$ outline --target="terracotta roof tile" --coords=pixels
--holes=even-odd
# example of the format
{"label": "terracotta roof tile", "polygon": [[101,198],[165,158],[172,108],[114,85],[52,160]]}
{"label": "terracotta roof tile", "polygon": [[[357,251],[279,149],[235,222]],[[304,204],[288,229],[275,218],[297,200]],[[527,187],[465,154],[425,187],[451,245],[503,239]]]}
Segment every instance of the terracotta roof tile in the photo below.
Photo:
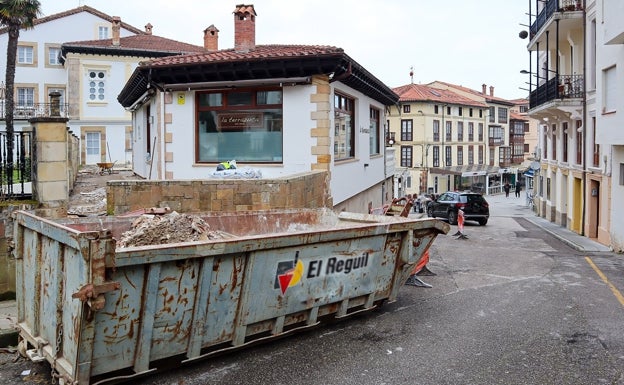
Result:
{"label": "terracotta roof tile", "polygon": [[[75,8],[54,14],[47,16],[42,17],[35,19],[34,26],[51,21],[59,19],[76,14],[83,12],[87,12],[99,17],[112,23],[112,17],[98,10],[88,6],[81,6],[76,8]],[[143,30],[130,25],[122,21],[121,26],[125,29],[137,34],[146,34]],[[0,34],[8,32],[5,26],[4,28],[0,28]]]}
{"label": "terracotta roof tile", "polygon": [[238,4],[240,5],[236,5],[236,7],[233,13],[247,13],[252,14],[255,16],[257,16],[253,5],[252,5]]}
{"label": "terracotta roof tile", "polygon": [[528,121],[529,120],[527,116],[525,115],[513,112],[511,112],[510,114],[510,118],[511,120],[515,120]]}
{"label": "terracotta roof tile", "polygon": [[211,52],[167,57],[145,62],[144,65],[151,67],[157,67],[198,63],[222,62],[237,61],[257,61],[271,59],[326,55],[339,54],[343,54],[343,49],[331,46],[309,45],[258,45],[252,50],[244,52],[228,49]]}
{"label": "terracotta roof tile", "polygon": [[114,46],[111,39],[91,40],[87,41],[67,42],[63,44],[63,48],[70,51],[72,47],[89,48],[109,48],[112,50],[120,50],[124,49],[128,50],[154,51],[161,52],[184,53],[182,54],[205,52],[204,47],[181,42],[153,35],[142,34],[119,38],[119,46]]}
{"label": "terracotta roof tile", "polygon": [[511,102],[506,99],[494,96],[490,96],[489,94],[483,94],[483,92],[459,85],[454,84],[441,81],[436,81],[429,83],[431,84],[438,83],[450,87],[456,88],[473,94],[484,98],[488,101],[497,101],[501,102],[505,104],[510,104]]}
{"label": "terracotta roof tile", "polygon": [[393,88],[393,91],[399,95],[399,102],[413,102],[417,101],[432,102],[479,107],[486,107],[486,104],[462,96],[449,90],[441,89],[419,84],[410,84]]}

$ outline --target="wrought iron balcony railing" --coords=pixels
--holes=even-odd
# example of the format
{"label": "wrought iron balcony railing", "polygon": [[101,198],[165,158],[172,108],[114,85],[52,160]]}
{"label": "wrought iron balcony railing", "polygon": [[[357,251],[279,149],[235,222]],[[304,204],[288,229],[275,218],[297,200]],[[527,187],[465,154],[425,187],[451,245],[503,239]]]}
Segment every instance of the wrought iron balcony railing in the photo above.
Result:
{"label": "wrought iron balcony railing", "polygon": [[578,11],[583,10],[582,0],[547,0],[544,5],[544,6],[530,27],[530,35],[532,39],[546,23],[549,19],[555,12],[559,12]]}
{"label": "wrought iron balcony railing", "polygon": [[[55,111],[54,103],[35,103],[31,105],[18,105],[14,107],[14,120],[25,120],[38,117],[59,117],[68,118],[69,106],[68,104],[57,104],[58,111]],[[0,103],[0,120],[5,120],[6,107],[4,99]]]}
{"label": "wrought iron balcony railing", "polygon": [[582,75],[561,75],[557,77],[553,77],[530,93],[530,108],[532,109],[555,99],[570,99],[583,98],[585,90],[584,89],[584,79]]}

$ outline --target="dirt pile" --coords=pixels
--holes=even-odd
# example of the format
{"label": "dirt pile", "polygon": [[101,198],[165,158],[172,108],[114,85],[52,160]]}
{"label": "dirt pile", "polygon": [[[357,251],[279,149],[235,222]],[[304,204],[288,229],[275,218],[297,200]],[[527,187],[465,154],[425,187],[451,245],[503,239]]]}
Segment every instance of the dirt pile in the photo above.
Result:
{"label": "dirt pile", "polygon": [[117,243],[117,248],[151,245],[166,244],[185,242],[202,241],[216,239],[221,239],[227,237],[224,233],[217,231],[212,231],[207,223],[197,215],[181,214],[174,211],[163,215],[152,215],[146,214],[142,215],[135,220],[132,225],[132,229],[123,233],[120,240]]}

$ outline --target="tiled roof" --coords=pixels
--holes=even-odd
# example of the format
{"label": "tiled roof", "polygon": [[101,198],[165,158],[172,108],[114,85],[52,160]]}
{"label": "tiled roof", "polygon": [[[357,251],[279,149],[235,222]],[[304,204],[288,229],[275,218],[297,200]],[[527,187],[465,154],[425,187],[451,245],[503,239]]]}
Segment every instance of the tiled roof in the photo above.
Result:
{"label": "tiled roof", "polygon": [[393,91],[399,95],[399,102],[415,102],[419,101],[428,102],[436,102],[448,104],[472,106],[477,107],[487,107],[486,104],[464,97],[450,90],[441,89],[419,84],[410,84],[393,88]]}
{"label": "tiled roof", "polygon": [[63,44],[63,50],[71,52],[79,48],[86,49],[91,48],[108,49],[112,51],[126,50],[149,51],[179,53],[183,54],[205,52],[204,47],[181,42],[153,35],[142,34],[119,38],[119,46],[112,45],[112,39],[92,40],[87,41],[67,42]]}
{"label": "tiled roof", "polygon": [[459,85],[457,85],[450,83],[439,81],[435,81],[430,83],[431,84],[438,83],[452,88],[456,88],[465,92],[467,92],[480,97],[485,98],[486,101],[493,102],[497,102],[508,105],[513,104],[509,100],[502,98],[483,93],[483,92],[479,91]]}
{"label": "tiled roof", "polygon": [[518,120],[527,121],[529,120],[527,116],[525,115],[513,112],[511,112],[510,115],[510,119],[513,120]]}
{"label": "tiled roof", "polygon": [[230,49],[179,56],[174,56],[157,59],[143,63],[147,67],[161,67],[179,65],[185,65],[197,63],[225,62],[244,61],[258,61],[271,59],[288,58],[343,54],[343,49],[330,46],[284,45],[258,45],[252,50],[243,52]]}
{"label": "tiled roof", "polygon": [[[76,14],[83,12],[87,12],[108,21],[112,23],[112,17],[106,14],[91,7],[85,5],[76,8],[61,12],[51,15],[38,18],[34,20],[34,26],[51,21],[59,19]],[[122,21],[121,27],[130,31],[137,34],[144,34],[145,32],[140,29],[130,25]],[[0,34],[7,32],[7,28],[0,28]]]}

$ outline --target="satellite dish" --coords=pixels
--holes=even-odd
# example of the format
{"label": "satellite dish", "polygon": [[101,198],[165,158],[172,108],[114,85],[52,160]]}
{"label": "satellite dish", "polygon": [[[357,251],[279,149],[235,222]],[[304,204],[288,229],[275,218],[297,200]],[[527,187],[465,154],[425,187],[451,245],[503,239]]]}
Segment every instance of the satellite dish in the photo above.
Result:
{"label": "satellite dish", "polygon": [[520,30],[519,37],[522,39],[526,39],[528,36],[528,32],[526,30],[522,30],[521,32]]}
{"label": "satellite dish", "polygon": [[535,161],[531,163],[530,168],[534,170],[536,170],[540,169],[540,163],[536,161]]}

